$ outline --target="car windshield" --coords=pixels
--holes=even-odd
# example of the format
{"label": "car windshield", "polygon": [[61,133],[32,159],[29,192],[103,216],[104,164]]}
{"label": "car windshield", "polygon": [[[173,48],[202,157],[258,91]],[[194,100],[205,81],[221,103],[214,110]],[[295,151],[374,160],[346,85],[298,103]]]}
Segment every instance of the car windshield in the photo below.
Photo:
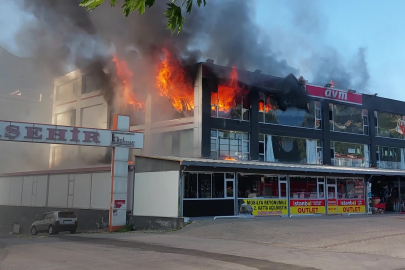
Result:
{"label": "car windshield", "polygon": [[74,212],[59,212],[58,215],[59,218],[76,218],[76,216]]}

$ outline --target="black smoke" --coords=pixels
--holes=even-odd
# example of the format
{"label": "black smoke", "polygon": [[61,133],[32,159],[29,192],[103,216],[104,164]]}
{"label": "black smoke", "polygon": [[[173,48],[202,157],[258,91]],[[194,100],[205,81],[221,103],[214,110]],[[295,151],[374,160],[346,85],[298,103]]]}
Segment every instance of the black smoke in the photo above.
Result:
{"label": "black smoke", "polygon": [[[127,59],[138,80],[137,85],[144,90],[148,83],[156,62],[162,57],[161,47],[166,46],[186,64],[190,64],[210,58],[215,60],[215,64],[227,66],[235,65],[237,68],[251,70],[259,69],[264,73],[283,77],[291,73],[297,76],[312,74],[312,82],[323,85],[331,80],[335,80],[340,88],[350,88],[365,89],[368,83],[369,76],[365,59],[365,49],[361,48],[351,61],[346,61],[350,56],[339,55],[336,49],[326,47],[319,51],[311,47],[312,55],[305,59],[308,63],[309,70],[299,70],[289,64],[296,56],[272,48],[271,44],[297,51],[301,50],[303,42],[289,33],[291,44],[278,44],[280,39],[263,31],[255,22],[254,2],[239,0],[208,1],[207,6],[199,8],[195,7],[191,15],[186,14],[185,25],[181,33],[172,35],[166,28],[167,21],[163,13],[167,7],[165,1],[156,1],[156,5],[148,9],[144,15],[140,16],[135,12],[128,17],[123,16],[119,1],[115,7],[110,7],[107,1],[91,13],[78,6],[80,0],[59,1],[51,0],[21,0],[21,8],[33,15],[36,20],[24,26],[17,36],[18,44],[35,58],[38,67],[51,70],[57,77],[98,59],[109,59],[113,53]],[[313,1],[292,1],[284,5],[289,8],[293,22],[298,30],[308,34],[308,38],[319,35],[321,40],[327,28],[327,18],[322,17]]]}

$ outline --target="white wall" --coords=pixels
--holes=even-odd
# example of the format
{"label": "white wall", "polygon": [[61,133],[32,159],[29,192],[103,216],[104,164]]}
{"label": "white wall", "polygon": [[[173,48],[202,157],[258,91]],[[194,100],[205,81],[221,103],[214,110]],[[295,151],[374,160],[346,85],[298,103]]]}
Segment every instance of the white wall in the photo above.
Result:
{"label": "white wall", "polygon": [[82,208],[86,209],[90,208],[91,181],[91,174],[78,174],[76,176],[75,174],[74,184],[73,208]]}
{"label": "white wall", "polygon": [[111,174],[112,173],[109,172],[105,173],[94,173],[92,176],[92,180],[91,201],[91,205],[93,209],[109,209],[110,205],[111,197]]}
{"label": "white wall", "polygon": [[67,174],[58,174],[26,176],[0,177],[0,205],[27,206],[65,208],[92,209],[108,210],[110,205],[111,176],[111,172],[97,172],[95,173]]}
{"label": "white wall", "polygon": [[134,193],[133,212],[134,215],[147,216],[174,217],[178,217],[179,187],[179,171],[167,171],[163,172],[155,172],[135,173]]}
{"label": "white wall", "polygon": [[2,177],[1,179],[0,177],[0,205],[8,205],[10,190],[10,178],[6,178]]}
{"label": "white wall", "polygon": [[67,207],[68,182],[69,175],[67,174],[63,174],[59,175],[50,175],[49,180],[48,204],[48,206],[57,207]]}

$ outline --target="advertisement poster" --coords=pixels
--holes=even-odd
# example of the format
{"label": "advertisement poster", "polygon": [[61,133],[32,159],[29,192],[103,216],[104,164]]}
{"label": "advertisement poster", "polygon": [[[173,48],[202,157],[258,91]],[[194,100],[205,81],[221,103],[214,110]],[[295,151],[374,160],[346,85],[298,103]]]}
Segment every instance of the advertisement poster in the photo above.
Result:
{"label": "advertisement poster", "polygon": [[286,199],[244,199],[239,201],[239,210],[240,214],[251,214],[255,216],[273,216],[288,215],[288,204]]}
{"label": "advertisement poster", "polygon": [[337,201],[336,199],[328,199],[328,214],[338,214],[338,210]]}
{"label": "advertisement poster", "polygon": [[325,214],[325,201],[323,200],[291,200],[290,203],[290,215],[309,214]]}
{"label": "advertisement poster", "polygon": [[364,213],[366,209],[365,208],[365,200],[363,199],[350,199],[346,200],[338,200],[338,213],[342,214],[355,213]]}

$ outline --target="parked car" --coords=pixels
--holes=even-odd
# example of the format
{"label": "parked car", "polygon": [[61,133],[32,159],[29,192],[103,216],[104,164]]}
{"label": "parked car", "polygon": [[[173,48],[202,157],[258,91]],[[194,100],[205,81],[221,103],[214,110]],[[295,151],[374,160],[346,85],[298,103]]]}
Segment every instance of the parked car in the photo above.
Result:
{"label": "parked car", "polygon": [[77,228],[78,224],[77,218],[74,212],[70,211],[55,211],[49,212],[44,214],[40,219],[34,222],[31,226],[31,234],[36,235],[42,232],[48,232],[50,235],[57,234],[62,231],[68,231],[72,234],[76,233]]}

